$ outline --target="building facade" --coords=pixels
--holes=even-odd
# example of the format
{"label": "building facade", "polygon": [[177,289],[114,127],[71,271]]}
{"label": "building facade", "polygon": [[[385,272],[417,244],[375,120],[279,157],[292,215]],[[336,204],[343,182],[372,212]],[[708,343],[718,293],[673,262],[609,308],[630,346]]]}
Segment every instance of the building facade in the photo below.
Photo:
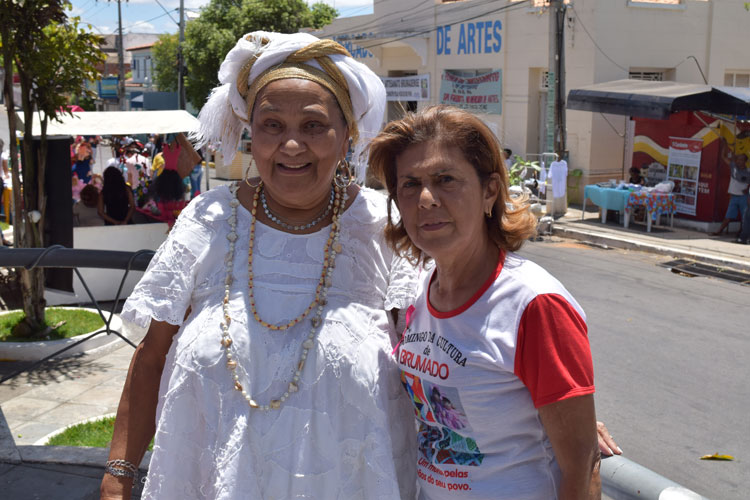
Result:
{"label": "building facade", "polygon": [[[375,0],[372,15],[338,19],[315,35],[338,40],[358,59],[384,78],[389,93],[388,120],[398,118],[405,111],[440,103],[453,104],[476,112],[493,130],[505,146],[526,159],[539,159],[541,154],[550,151],[548,70],[549,62],[550,20],[544,1],[472,0],[446,2],[438,0]],[[742,0],[578,0],[567,4],[564,25],[565,89],[572,89],[597,83],[630,78],[741,86],[750,86],[750,51],[745,43],[750,15]],[[567,110],[567,146],[570,170],[581,169],[581,185],[612,179],[625,179],[631,159],[634,124],[626,116]]]}

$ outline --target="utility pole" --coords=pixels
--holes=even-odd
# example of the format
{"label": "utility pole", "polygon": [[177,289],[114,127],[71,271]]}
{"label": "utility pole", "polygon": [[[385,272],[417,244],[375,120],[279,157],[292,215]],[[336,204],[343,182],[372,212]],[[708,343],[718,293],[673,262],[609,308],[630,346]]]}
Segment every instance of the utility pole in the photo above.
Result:
{"label": "utility pole", "polygon": [[557,153],[560,159],[564,159],[566,152],[565,84],[564,32],[565,15],[566,7],[561,0],[549,0],[549,57],[548,72],[549,70],[547,105],[547,150]]}
{"label": "utility pole", "polygon": [[118,10],[118,61],[119,65],[118,72],[119,70],[118,85],[118,99],[121,111],[124,111],[126,107],[125,104],[125,82],[123,38],[122,27],[121,4],[121,0],[117,0]]}
{"label": "utility pole", "polygon": [[184,0],[180,0],[179,32],[178,53],[178,109],[185,110],[185,103],[184,72],[184,58],[183,54],[184,32],[185,25],[184,6]]}

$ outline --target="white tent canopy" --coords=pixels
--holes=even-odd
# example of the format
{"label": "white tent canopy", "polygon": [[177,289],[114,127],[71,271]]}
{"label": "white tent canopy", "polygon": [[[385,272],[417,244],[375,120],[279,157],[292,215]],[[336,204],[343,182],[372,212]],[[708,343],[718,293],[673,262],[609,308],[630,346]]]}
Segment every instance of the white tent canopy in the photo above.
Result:
{"label": "white tent canopy", "polygon": [[[186,133],[197,130],[199,121],[185,110],[165,110],[163,111],[113,111],[91,112],[74,112],[73,116],[67,115],[61,117],[62,123],[51,119],[48,123],[47,136],[108,135],[130,135],[155,133],[164,134],[181,132]],[[41,136],[41,128],[38,115],[35,113],[32,133],[36,137]]]}

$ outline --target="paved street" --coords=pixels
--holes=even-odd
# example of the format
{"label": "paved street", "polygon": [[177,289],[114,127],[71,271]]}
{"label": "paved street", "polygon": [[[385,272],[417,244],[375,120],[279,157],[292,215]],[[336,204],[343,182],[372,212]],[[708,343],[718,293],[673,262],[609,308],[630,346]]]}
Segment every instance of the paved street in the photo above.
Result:
{"label": "paved street", "polygon": [[[750,350],[750,287],[710,278],[691,278],[675,274],[657,264],[668,261],[669,257],[614,249],[604,250],[566,240],[554,239],[548,241],[528,244],[521,253],[548,269],[571,291],[586,311],[595,364],[598,417],[605,421],[628,458],[712,499],[733,500],[745,499],[750,488],[750,391],[747,384],[750,377],[747,355]],[[698,457],[715,452],[730,454],[736,457],[734,462],[702,461]]]}

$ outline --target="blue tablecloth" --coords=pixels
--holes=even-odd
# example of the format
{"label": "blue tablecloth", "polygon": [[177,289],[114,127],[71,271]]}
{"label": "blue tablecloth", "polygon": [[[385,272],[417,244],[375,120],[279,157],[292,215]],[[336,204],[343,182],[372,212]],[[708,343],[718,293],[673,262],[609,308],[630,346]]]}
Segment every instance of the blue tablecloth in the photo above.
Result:
{"label": "blue tablecloth", "polygon": [[589,199],[598,206],[604,209],[622,212],[624,211],[630,192],[628,189],[603,188],[596,185],[587,185],[584,189],[584,197]]}

